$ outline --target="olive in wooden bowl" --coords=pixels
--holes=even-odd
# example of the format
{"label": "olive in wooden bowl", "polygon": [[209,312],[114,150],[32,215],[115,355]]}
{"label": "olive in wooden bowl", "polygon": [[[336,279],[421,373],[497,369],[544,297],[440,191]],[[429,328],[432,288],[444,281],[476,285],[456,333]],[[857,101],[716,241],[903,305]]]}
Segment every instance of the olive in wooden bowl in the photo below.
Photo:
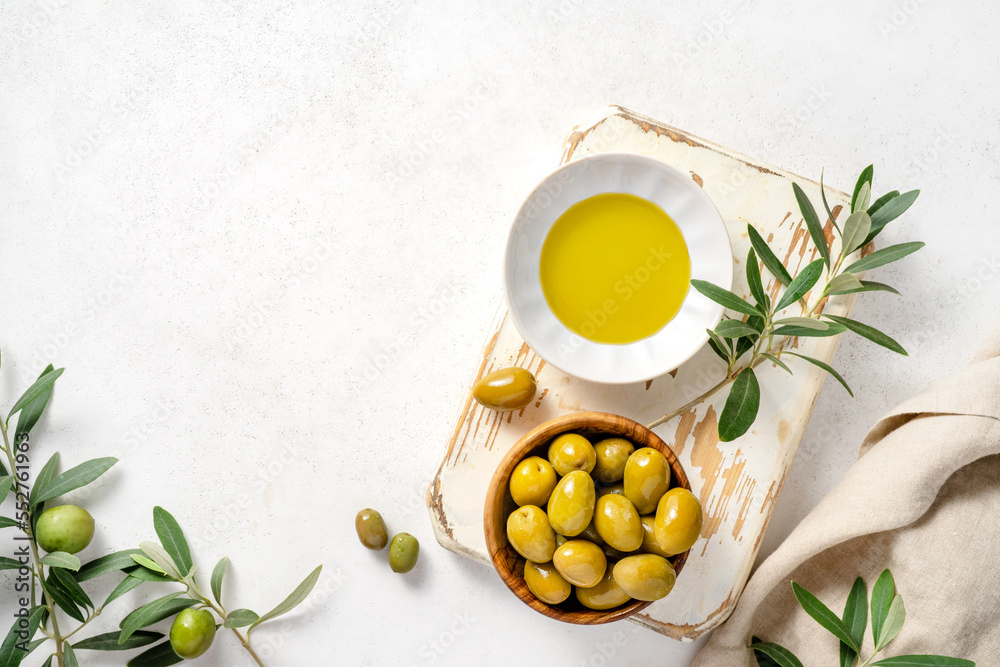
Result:
{"label": "olive in wooden bowl", "polygon": [[[609,623],[635,614],[669,591],[684,565],[701,525],[701,507],[691,489],[685,472],[670,447],[650,429],[630,419],[609,413],[585,412],[566,415],[541,424],[519,440],[503,458],[490,481],[484,511],[484,532],[492,563],[508,588],[530,607],[547,616],[568,623],[588,625]],[[568,440],[565,434],[575,434],[596,445],[596,467],[588,462],[583,468],[569,471],[555,480],[543,463],[559,456],[559,444]],[[541,483],[531,487],[533,503],[516,503],[511,493],[512,477],[516,491],[525,486],[523,476]],[[660,521],[660,540],[656,540],[657,517]],[[645,516],[641,516],[635,506],[643,507]],[[599,478],[594,486],[591,472]],[[616,493],[620,498],[603,498]]]}

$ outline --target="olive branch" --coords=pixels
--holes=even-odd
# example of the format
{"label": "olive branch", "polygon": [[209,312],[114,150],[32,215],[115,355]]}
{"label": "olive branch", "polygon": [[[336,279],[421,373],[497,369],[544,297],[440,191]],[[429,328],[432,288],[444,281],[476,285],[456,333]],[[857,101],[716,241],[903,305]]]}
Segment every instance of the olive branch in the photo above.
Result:
{"label": "olive branch", "polygon": [[[161,632],[145,629],[191,608],[199,611],[207,623],[186,633],[200,652],[184,657],[197,657],[211,646],[217,623],[233,632],[253,660],[261,667],[265,665],[250,644],[250,634],[260,625],[289,612],[304,601],[317,582],[323,566],[312,571],[285,600],[263,615],[244,608],[227,611],[222,601],[222,587],[230,559],[222,558],[211,573],[211,599],[204,593],[196,578],[197,569],[182,529],[171,514],[159,506],[153,509],[153,523],[159,542],[142,542],[137,549],[125,549],[84,563],[74,554],[56,550],[41,556],[38,522],[49,501],[94,482],[118,462],[112,457],[92,459],[57,475],[60,453],[53,453],[30,485],[29,466],[29,435],[48,403],[56,381],[65,370],[48,366],[0,422],[5,463],[0,459],[0,504],[14,491],[15,517],[0,516],[0,528],[18,527],[24,535],[17,542],[25,545],[25,555],[18,559],[0,556],[0,571],[14,571],[19,575],[13,584],[15,602],[22,608],[0,646],[0,667],[18,667],[33,650],[51,641],[53,650],[42,666],[79,667],[78,650],[123,651],[154,645],[127,661],[129,667],[159,667],[181,663],[186,647]],[[109,604],[145,583],[179,583],[183,588],[136,608],[122,619],[119,631],[105,633],[72,642],[68,641],[105,611]],[[81,584],[115,572],[124,575],[100,605],[95,604]],[[12,445],[10,420],[19,413]],[[66,631],[68,618],[78,623],[74,629]],[[85,547],[91,538],[92,533],[75,552]]]}
{"label": "olive branch", "polygon": [[[900,293],[890,285],[858,278],[861,273],[902,259],[923,247],[923,242],[910,242],[893,245],[861,257],[859,252],[891,222],[904,213],[916,200],[919,190],[902,193],[894,190],[871,202],[873,168],[871,164],[859,176],[851,201],[851,212],[841,228],[827,202],[821,173],[820,186],[823,206],[834,232],[835,256],[814,206],[798,184],[793,182],[792,187],[810,237],[820,257],[792,276],[751,223],[746,226],[751,244],[746,263],[746,275],[752,302],[710,282],[692,279],[691,286],[705,296],[740,316],[734,317],[728,315],[712,330],[707,330],[710,347],[726,365],[726,374],[717,384],[697,398],[652,422],[648,427],[654,428],[693,408],[727,386],[732,385],[718,421],[719,440],[731,441],[745,434],[755,421],[760,406],[760,385],[754,369],[766,361],[791,374],[792,370],[782,357],[796,357],[822,369],[834,377],[853,398],[853,393],[844,378],[832,367],[819,359],[786,350],[791,337],[827,337],[850,331],[897,353],[907,355],[905,349],[891,337],[871,326],[849,318],[823,313],[823,307],[830,296],[869,292]],[[774,301],[764,289],[760,265],[769,271],[785,289]],[[799,308],[797,315],[785,311],[795,306]],[[816,289],[823,277],[822,289]]]}

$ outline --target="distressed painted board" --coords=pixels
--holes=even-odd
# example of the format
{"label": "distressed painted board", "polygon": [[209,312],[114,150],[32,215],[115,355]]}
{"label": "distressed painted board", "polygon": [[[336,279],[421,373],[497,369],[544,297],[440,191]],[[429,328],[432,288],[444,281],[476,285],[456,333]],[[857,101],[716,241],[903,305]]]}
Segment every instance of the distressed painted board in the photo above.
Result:
{"label": "distressed painted board", "polygon": [[[757,367],[763,396],[755,428],[733,443],[718,442],[716,421],[725,399],[725,391],[656,429],[678,455],[705,510],[704,528],[672,593],[630,620],[676,639],[692,639],[723,622],[729,616],[746,582],[763,536],[826,374],[804,361],[785,357],[795,374],[791,376],[770,364]],[[674,372],[649,382],[622,386],[597,385],[569,377],[538,358],[517,333],[502,303],[488,331],[487,341],[439,469],[427,493],[428,504],[437,539],[446,548],[488,565],[482,522],[484,498],[491,475],[506,451],[527,431],[552,418],[575,411],[607,411],[648,423],[700,395],[725,375],[724,364],[706,347]],[[814,202],[820,203],[818,183],[762,164],[717,145],[618,107],[614,107],[595,124],[574,129],[565,142],[562,163],[600,152],[625,151],[648,154],[686,172],[709,193],[726,222],[734,248],[735,276],[734,291],[749,299],[744,264],[750,247],[745,224],[753,223],[793,274],[816,256],[794,197],[790,181],[797,181]],[[471,386],[486,373],[512,364],[530,369],[539,381],[536,400],[520,412],[503,414],[485,410],[471,399]],[[830,362],[840,337],[789,339],[796,351]],[[856,295],[831,298],[825,312],[848,316]],[[827,189],[835,218],[849,205],[849,195]],[[766,286],[774,298],[780,286],[773,279]],[[832,240],[832,222],[826,221],[827,237]]]}

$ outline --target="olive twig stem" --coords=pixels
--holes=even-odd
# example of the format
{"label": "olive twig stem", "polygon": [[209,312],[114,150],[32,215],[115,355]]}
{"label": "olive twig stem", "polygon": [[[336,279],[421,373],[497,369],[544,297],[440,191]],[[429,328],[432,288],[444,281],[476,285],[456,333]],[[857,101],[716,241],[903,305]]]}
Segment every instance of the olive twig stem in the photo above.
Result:
{"label": "olive twig stem", "polygon": [[[191,583],[191,587],[193,590],[188,593],[192,597],[201,601],[216,612],[224,622],[228,615],[225,609],[221,604],[217,605],[202,593],[196,582],[192,576]],[[249,637],[249,633],[245,636],[236,628],[230,628],[248,653],[260,667],[267,667],[256,653],[250,644]],[[186,583],[180,580],[181,583]]]}
{"label": "olive twig stem", "polygon": [[[36,541],[31,529],[32,523],[30,504],[24,509],[26,518],[23,530],[29,539],[29,545],[37,571],[33,573],[38,579],[45,605],[49,612],[49,617],[52,624],[52,634],[50,635],[56,644],[56,659],[58,667],[64,667],[63,640],[59,629],[56,612],[56,606],[50,594],[44,585],[44,571]],[[8,434],[8,422],[0,419],[0,429],[3,439],[3,450],[6,455],[12,475],[17,468]]]}

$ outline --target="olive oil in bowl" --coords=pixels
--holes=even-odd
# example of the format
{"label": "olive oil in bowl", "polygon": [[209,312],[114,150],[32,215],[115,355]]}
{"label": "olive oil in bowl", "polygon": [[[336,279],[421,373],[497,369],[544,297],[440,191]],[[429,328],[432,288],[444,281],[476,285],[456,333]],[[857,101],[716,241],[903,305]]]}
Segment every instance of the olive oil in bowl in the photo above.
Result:
{"label": "olive oil in bowl", "polygon": [[687,294],[691,275],[691,265],[687,247],[678,226],[659,206],[632,194],[606,193],[589,197],[568,208],[550,228],[542,248],[539,267],[541,287],[548,306],[559,321],[573,332],[593,342],[608,344],[629,344],[654,335],[676,316]]}

